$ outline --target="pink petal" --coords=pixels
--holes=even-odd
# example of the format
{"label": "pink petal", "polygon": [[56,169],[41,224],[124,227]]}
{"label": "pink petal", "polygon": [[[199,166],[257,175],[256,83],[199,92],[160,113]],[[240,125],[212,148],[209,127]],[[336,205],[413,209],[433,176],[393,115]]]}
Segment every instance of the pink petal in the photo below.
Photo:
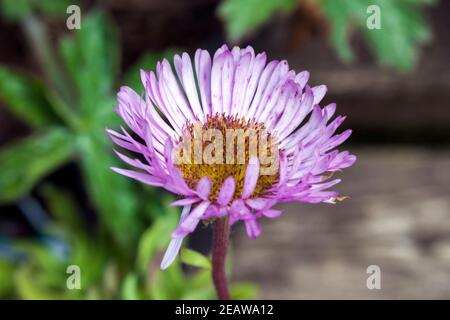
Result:
{"label": "pink petal", "polygon": [[323,108],[323,111],[326,115],[326,117],[329,121],[331,118],[334,114],[336,110],[336,103],[331,103]]}
{"label": "pink petal", "polygon": [[246,205],[255,210],[262,210],[267,207],[271,205],[273,202],[273,200],[272,199],[260,198],[257,198],[253,199],[249,199],[245,200]]}
{"label": "pink petal", "polygon": [[265,53],[262,53],[257,55],[253,61],[253,65],[250,68],[249,72],[250,76],[246,80],[248,84],[247,87],[243,104],[238,110],[238,116],[242,116],[244,115],[250,117],[249,109],[252,101],[255,95],[258,86],[258,82],[263,71],[265,66],[267,57]]}
{"label": "pink petal", "polygon": [[303,71],[299,73],[298,73],[296,77],[295,76],[295,81],[299,84],[301,89],[303,89],[308,81],[310,75],[308,71]]}
{"label": "pink petal", "polygon": [[251,217],[251,211],[247,207],[242,199],[235,199],[232,203],[230,209],[230,210],[232,214],[240,219],[244,219],[250,217]]}
{"label": "pink petal", "polygon": [[222,106],[223,102],[222,83],[222,74],[224,66],[227,60],[227,54],[223,53],[214,58],[211,73],[211,96],[212,110],[212,114],[219,113],[220,115],[223,111]]}
{"label": "pink petal", "polygon": [[[172,264],[176,257],[181,247],[182,242],[184,238],[177,238],[171,240],[160,265],[160,268],[163,270],[167,268]],[[183,208],[180,219],[180,224],[183,222],[189,213],[191,206],[189,205]]]}
{"label": "pink petal", "polygon": [[235,191],[235,181],[233,177],[234,176],[229,176],[224,182],[219,193],[219,195],[217,199],[217,204],[218,202],[221,206],[225,206],[230,202],[234,195]]}
{"label": "pink petal", "polygon": [[233,91],[234,77],[235,67],[233,62],[233,58],[231,54],[227,54],[226,57],[222,72],[222,112],[225,114],[230,114],[233,95]]}
{"label": "pink petal", "polygon": [[236,68],[234,81],[232,103],[231,114],[237,114],[239,110],[243,107],[243,102],[245,95],[248,83],[247,79],[250,77],[246,76],[251,65],[252,57],[251,53],[247,53],[241,57],[238,63]]}
{"label": "pink petal", "polygon": [[253,99],[250,106],[248,110],[247,116],[250,118],[253,118],[259,106],[260,101],[267,85],[272,74],[276,68],[279,63],[280,62],[275,60],[268,63],[263,70],[258,82],[256,92],[254,95]]}
{"label": "pink petal", "polygon": [[282,211],[280,210],[271,209],[267,209],[262,212],[262,215],[269,218],[275,218],[281,215],[282,213]]}
{"label": "pink petal", "polygon": [[204,115],[211,114],[211,58],[208,52],[205,50],[198,49],[195,54],[195,65],[201,99],[202,107]]}
{"label": "pink petal", "polygon": [[201,201],[201,199],[192,197],[189,197],[181,199],[175,201],[170,204],[171,207],[180,206],[184,206],[193,204],[197,202]]}
{"label": "pink petal", "polygon": [[208,208],[210,204],[210,202],[209,201],[205,201],[196,206],[187,218],[182,222],[180,224],[176,230],[172,233],[172,237],[174,238],[178,238],[183,237],[190,233],[194,231],[200,220],[205,212]]}
{"label": "pink petal", "polygon": [[160,81],[162,81],[165,86],[167,96],[172,98],[174,103],[184,115],[187,119],[194,120],[194,116],[190,107],[182,91],[174,74],[171,66],[167,59],[164,59],[162,63],[162,72]]}
{"label": "pink petal", "polygon": [[200,198],[204,200],[208,200],[209,194],[211,190],[212,185],[211,181],[209,177],[203,177],[197,184],[197,192]]}
{"label": "pink petal", "polygon": [[257,219],[249,219],[244,221],[247,233],[250,239],[256,239],[261,233],[261,229],[260,224],[255,220]]}
{"label": "pink petal", "polygon": [[177,54],[176,59],[177,63],[179,71],[177,72],[181,81],[183,85],[184,90],[189,101],[189,103],[195,115],[198,119],[203,120],[203,112],[200,103],[197,91],[196,82],[194,76],[191,59],[187,53],[183,53],[181,59]]}
{"label": "pink petal", "polygon": [[319,103],[323,98],[325,95],[327,91],[327,87],[324,85],[318,85],[320,86],[313,87],[312,90],[314,94],[314,100],[313,104],[315,105]]}
{"label": "pink petal", "polygon": [[259,176],[259,172],[260,166],[258,158],[256,156],[252,156],[249,161],[249,163],[247,167],[244,179],[244,185],[242,193],[242,198],[245,199],[251,196],[256,186]]}
{"label": "pink petal", "polygon": [[151,176],[151,175],[134,171],[113,167],[110,169],[120,174],[131,178],[149,185],[154,186],[160,187],[164,185],[164,181],[163,181],[159,178]]}

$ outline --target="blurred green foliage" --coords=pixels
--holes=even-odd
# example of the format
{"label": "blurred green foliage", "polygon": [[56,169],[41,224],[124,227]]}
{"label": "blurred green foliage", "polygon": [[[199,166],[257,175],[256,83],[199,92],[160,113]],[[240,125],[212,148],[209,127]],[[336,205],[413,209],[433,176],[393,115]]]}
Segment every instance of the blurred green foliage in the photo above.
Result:
{"label": "blurred green foliage", "polygon": [[[137,253],[131,264],[122,269],[111,255],[113,249],[109,241],[98,233],[90,234],[80,217],[75,201],[69,193],[57,189],[47,184],[42,193],[54,218],[44,229],[45,237],[55,243],[61,241],[68,245],[68,252],[64,254],[46,245],[44,241],[28,240],[14,241],[13,249],[21,255],[21,261],[15,265],[7,260],[0,260],[0,281],[0,297],[16,296],[25,299],[214,299],[215,295],[209,268],[202,268],[197,272],[188,275],[184,272],[180,261],[176,260],[172,266],[163,272],[159,268],[161,257],[169,242],[168,234],[174,229],[180,216],[176,209],[169,209],[155,221],[142,235],[139,241]],[[233,298],[246,299],[255,297],[257,288],[251,283],[236,283],[231,286]],[[66,284],[68,277],[67,268],[70,264],[80,266],[81,290],[68,290]],[[195,260],[190,262],[200,268],[208,258],[196,252],[189,251],[196,259],[204,262],[199,265]]]}
{"label": "blurred green foliage", "polygon": [[245,1],[237,0],[224,0],[219,8],[219,15],[225,20],[227,35],[231,41],[237,41],[248,33],[253,31],[265,23],[275,14],[292,10],[296,7],[297,0],[249,0]]}
{"label": "blurred green foliage", "polygon": [[[3,191],[0,195],[0,202],[9,201],[23,196],[42,178],[59,167],[70,159],[78,160],[92,201],[103,220],[105,226],[119,246],[125,249],[136,243],[139,232],[144,226],[142,211],[145,193],[131,181],[111,172],[109,167],[119,162],[111,151],[111,145],[104,131],[105,127],[118,125],[119,118],[112,111],[114,86],[119,73],[119,44],[110,23],[102,13],[94,12],[84,18],[83,28],[62,39],[60,43],[60,54],[64,67],[60,68],[68,74],[65,92],[72,92],[70,101],[57,88],[43,84],[0,66],[0,97],[10,109],[29,123],[36,129],[36,135],[14,144],[0,153],[0,167],[4,173],[0,178],[0,185]],[[10,79],[16,79],[15,84],[10,84]],[[123,226],[127,226],[128,232],[123,232]],[[47,79],[47,83],[52,83],[51,79]]]}
{"label": "blurred green foliage", "polygon": [[2,190],[0,198],[3,201],[12,201],[30,190],[40,178],[50,173],[68,160],[73,151],[73,145],[74,141],[72,136],[68,131],[63,128],[54,128],[27,138],[22,140],[20,143],[14,144],[10,147],[5,149],[0,152],[0,169],[2,173],[0,179],[0,190]]}
{"label": "blurred green foliage", "polygon": [[[346,0],[335,1],[331,0],[322,0],[323,10],[331,24],[331,40],[341,59],[345,61],[351,61],[354,57],[348,41],[352,25],[362,32],[371,49],[381,64],[395,67],[399,70],[404,71],[412,69],[417,62],[418,48],[431,39],[431,32],[421,12],[421,5],[434,3],[429,0],[401,0],[397,1],[381,0],[362,0],[358,1]],[[366,11],[370,5],[376,5],[380,8],[381,18],[381,29],[367,29],[366,22],[369,15]]]}
{"label": "blurred green foliage", "polygon": [[[144,90],[139,82],[139,68],[153,69],[157,60],[173,52],[169,51],[156,54],[145,54],[130,71],[120,76],[120,47],[114,26],[100,10],[84,14],[81,29],[67,33],[53,50],[45,25],[35,13],[52,14],[58,12],[65,14],[66,1],[0,0],[2,12],[15,23],[21,24],[37,56],[46,77],[42,80],[0,65],[0,100],[18,117],[28,124],[33,131],[30,136],[14,142],[0,151],[0,205],[26,198],[32,189],[39,193],[51,218],[40,226],[36,238],[0,239],[0,297],[34,299],[183,299],[193,298],[214,299],[215,295],[212,285],[208,258],[189,250],[183,255],[185,263],[197,268],[186,274],[179,259],[163,273],[158,266],[179,218],[179,210],[169,207],[172,198],[156,189],[140,185],[111,171],[108,167],[120,165],[112,151],[112,145],[103,130],[107,127],[118,128],[120,120],[111,107],[115,103],[113,94],[120,82],[132,86],[139,92]],[[89,204],[99,216],[95,223],[84,218],[88,215],[70,192],[43,181],[45,177],[70,161],[77,163],[86,185]],[[81,290],[69,290],[65,284],[69,275],[66,271],[69,265],[78,265],[81,271]],[[253,285],[242,283],[232,288],[235,297],[252,298],[256,292]]]}
{"label": "blurred green foliage", "polygon": [[10,20],[14,21],[22,19],[26,15],[36,11],[42,13],[46,15],[55,16],[60,16],[65,13],[68,6],[72,4],[77,1],[65,0],[0,0],[0,8],[3,10],[2,15],[6,18]]}
{"label": "blurred green foliage", "polygon": [[212,267],[211,260],[209,259],[197,252],[187,248],[186,248],[182,250],[181,255],[181,261],[189,265],[207,269],[211,271]]}
{"label": "blurred green foliage", "polygon": [[[431,31],[422,14],[422,8],[435,2],[431,0],[317,0],[315,3],[320,9],[330,26],[330,40],[341,60],[348,63],[354,59],[354,55],[350,45],[350,39],[354,31],[361,32],[379,63],[403,71],[411,70],[417,62],[418,51],[421,46],[431,39]],[[228,38],[233,41],[237,41],[267,22],[277,13],[296,10],[297,6],[302,6],[302,0],[251,0],[247,1],[233,0],[223,0],[219,8],[218,13],[225,21]],[[366,10],[371,4],[380,7],[381,17],[381,29],[368,29],[366,24],[367,18],[372,14]]]}

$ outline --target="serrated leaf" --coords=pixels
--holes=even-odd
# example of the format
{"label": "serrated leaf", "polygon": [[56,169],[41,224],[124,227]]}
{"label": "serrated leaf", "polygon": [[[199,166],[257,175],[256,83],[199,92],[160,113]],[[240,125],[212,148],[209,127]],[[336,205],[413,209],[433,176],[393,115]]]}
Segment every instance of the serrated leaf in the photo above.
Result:
{"label": "serrated leaf", "polygon": [[[322,0],[323,11],[329,20],[331,28],[331,40],[341,59],[348,62],[354,57],[349,45],[350,31],[354,25],[363,33],[380,64],[391,66],[402,71],[410,70],[416,64],[417,60],[419,47],[431,38],[431,32],[423,17],[421,10],[423,5],[432,3],[428,0],[406,0],[400,1],[378,0],[363,0],[359,1],[347,0]],[[366,9],[372,5],[379,6],[381,15],[381,29],[368,29],[366,24],[369,16]]]}
{"label": "serrated leaf", "polygon": [[181,258],[182,262],[188,265],[205,269],[210,270],[212,269],[212,264],[210,259],[202,254],[196,251],[186,248],[184,248],[181,252]]}
{"label": "serrated leaf", "polygon": [[55,128],[44,134],[37,135],[27,138],[4,149],[0,153],[0,191],[0,202],[5,202],[12,201],[22,196],[26,193],[43,177],[68,160],[72,154],[73,150],[73,142],[71,134],[61,128]]}
{"label": "serrated leaf", "polygon": [[342,7],[341,9],[341,4],[337,1],[327,1],[323,3],[325,13],[328,17],[329,23],[331,27],[331,35],[330,39],[338,54],[341,59],[345,62],[349,62],[354,59],[354,55],[349,43],[348,35],[349,31],[349,24],[352,23],[348,20],[350,14],[347,7]]}
{"label": "serrated leaf", "polygon": [[75,85],[79,95],[79,104],[83,114],[93,119],[97,118],[98,114],[102,112],[103,107],[111,108],[111,105],[105,106],[110,100],[114,82],[118,74],[119,66],[119,48],[115,29],[103,13],[99,12],[95,12],[83,17],[82,28],[71,35],[63,39],[60,43],[60,51],[64,59],[65,65]]}
{"label": "serrated leaf", "polygon": [[0,98],[13,113],[33,127],[43,127],[60,122],[58,118],[53,111],[51,105],[46,96],[45,89],[42,83],[35,79],[13,71],[0,65]]}
{"label": "serrated leaf", "polygon": [[274,14],[281,12],[286,12],[295,8],[298,0],[248,0],[244,1],[238,0],[224,0],[220,6],[218,12],[221,18],[224,19],[228,38],[232,41],[238,40],[249,33],[253,31],[269,20]]}

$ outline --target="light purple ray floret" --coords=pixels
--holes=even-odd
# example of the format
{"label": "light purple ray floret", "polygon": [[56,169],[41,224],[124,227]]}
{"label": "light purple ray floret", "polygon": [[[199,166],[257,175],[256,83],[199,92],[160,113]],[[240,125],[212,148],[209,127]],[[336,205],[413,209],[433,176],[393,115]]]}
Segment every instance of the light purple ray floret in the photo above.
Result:
{"label": "light purple ray floret", "polygon": [[[328,189],[341,181],[337,179],[329,180],[330,173],[351,166],[357,158],[347,151],[339,151],[334,149],[350,136],[351,130],[334,134],[346,117],[341,116],[333,117],[337,105],[330,104],[322,108],[319,104],[327,90],[325,84],[313,87],[308,86],[309,73],[305,71],[298,73],[289,69],[287,61],[268,61],[265,53],[255,54],[252,47],[241,48],[235,47],[231,50],[225,45],[216,51],[212,58],[206,50],[197,49],[193,62],[188,54],[175,55],[173,62],[174,70],[166,59],[158,63],[155,71],[141,71],[141,78],[146,92],[142,97],[129,87],[122,87],[117,95],[118,106],[114,109],[132,131],[133,136],[122,127],[120,131],[106,130],[110,137],[119,147],[141,155],[141,160],[132,158],[116,151],[117,155],[134,169],[111,168],[116,172],[149,185],[164,188],[180,197],[173,205],[184,206],[178,227],[172,234],[172,240],[161,264],[161,268],[165,269],[173,262],[180,248],[183,238],[194,230],[201,220],[228,215],[231,225],[240,220],[244,222],[248,236],[253,239],[260,235],[261,229],[258,221],[260,217],[275,218],[282,212],[271,208],[276,204],[284,202],[333,203],[339,194]],[[267,194],[257,197],[252,196],[260,173],[260,164],[257,157],[251,158],[244,179],[245,185],[240,195],[235,193],[236,183],[232,175],[224,181],[216,200],[211,200],[209,195],[213,181],[207,176],[198,182],[196,188],[189,188],[180,171],[173,162],[171,154],[176,143],[181,137],[186,124],[205,121],[207,115],[233,115],[264,124],[268,130],[277,134],[280,154],[279,179]]]}

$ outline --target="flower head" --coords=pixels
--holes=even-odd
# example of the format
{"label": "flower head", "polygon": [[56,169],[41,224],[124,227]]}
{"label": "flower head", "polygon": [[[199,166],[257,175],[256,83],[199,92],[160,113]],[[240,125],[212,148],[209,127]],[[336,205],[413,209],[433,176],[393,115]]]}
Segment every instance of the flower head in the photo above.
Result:
{"label": "flower head", "polygon": [[357,158],[347,152],[334,149],[350,136],[351,130],[334,134],[346,117],[338,116],[332,119],[336,108],[334,103],[321,108],[319,104],[326,92],[326,85],[311,87],[307,85],[309,73],[290,70],[287,61],[267,61],[265,52],[255,55],[252,47],[228,49],[225,45],[216,51],[212,59],[206,50],[197,49],[193,62],[187,52],[174,57],[174,70],[166,59],[157,64],[156,72],[140,71],[145,91],[143,98],[129,87],[122,87],[117,96],[118,105],[115,110],[131,130],[131,134],[121,127],[121,132],[107,130],[112,140],[120,147],[141,155],[141,161],[116,152],[118,156],[135,170],[112,168],[116,172],[150,185],[163,188],[180,196],[172,205],[183,207],[179,224],[172,234],[172,240],[160,265],[164,269],[170,265],[179,251],[183,238],[194,230],[201,220],[211,220],[227,216],[230,224],[243,220],[249,238],[256,238],[261,232],[259,218],[275,218],[282,213],[272,207],[281,202],[334,203],[339,197],[339,193],[328,189],[341,181],[331,178],[331,173],[352,165]]}

